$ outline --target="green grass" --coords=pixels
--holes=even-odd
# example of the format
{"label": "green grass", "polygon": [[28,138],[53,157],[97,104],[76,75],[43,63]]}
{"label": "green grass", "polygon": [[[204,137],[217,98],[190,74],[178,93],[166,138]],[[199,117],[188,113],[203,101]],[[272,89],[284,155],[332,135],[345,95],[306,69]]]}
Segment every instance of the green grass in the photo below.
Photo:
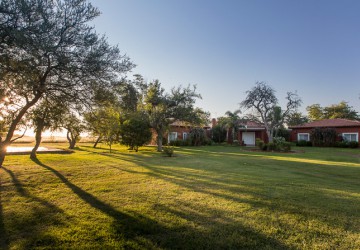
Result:
{"label": "green grass", "polygon": [[122,147],[116,147],[113,154],[109,154],[107,148],[92,149],[90,145],[83,144],[71,155],[40,154],[36,162],[30,160],[28,156],[8,156],[5,161],[5,167],[0,170],[1,181],[0,220],[0,249],[7,249],[210,249],[360,249],[360,149],[296,148],[297,153],[279,153],[253,152],[235,147],[222,146],[175,148],[175,157],[165,157],[150,147],[143,148],[137,153],[129,151]]}

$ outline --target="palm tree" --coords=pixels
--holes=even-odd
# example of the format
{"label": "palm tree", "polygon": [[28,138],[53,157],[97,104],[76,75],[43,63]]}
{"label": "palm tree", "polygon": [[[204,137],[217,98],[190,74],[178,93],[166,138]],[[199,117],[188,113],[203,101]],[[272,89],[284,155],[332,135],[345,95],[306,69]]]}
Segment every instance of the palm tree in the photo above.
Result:
{"label": "palm tree", "polygon": [[226,124],[227,130],[227,142],[229,139],[229,130],[233,131],[232,132],[232,144],[235,138],[235,134],[238,130],[238,122],[240,118],[239,114],[242,112],[239,110],[235,110],[234,112],[228,111],[225,113],[227,120]]}

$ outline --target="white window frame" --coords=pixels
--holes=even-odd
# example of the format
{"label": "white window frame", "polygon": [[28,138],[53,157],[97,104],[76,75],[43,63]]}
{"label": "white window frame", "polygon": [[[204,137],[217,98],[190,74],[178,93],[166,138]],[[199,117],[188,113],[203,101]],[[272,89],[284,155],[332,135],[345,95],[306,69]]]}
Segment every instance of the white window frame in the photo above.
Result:
{"label": "white window frame", "polygon": [[308,139],[304,141],[310,141],[310,133],[298,133],[297,137],[298,141],[302,140],[300,138],[301,135],[307,135]]}
{"label": "white window frame", "polygon": [[[168,135],[168,143],[171,143],[169,142],[177,140],[178,136],[178,133],[176,132],[169,132]],[[174,140],[172,140],[171,139],[171,135],[174,135]]]}
{"label": "white window frame", "polygon": [[342,138],[346,141],[348,140],[345,139],[345,135],[355,135],[355,139],[356,137],[355,141],[358,142],[359,142],[359,134],[356,132],[348,132],[346,133],[342,133]]}
{"label": "white window frame", "polygon": [[188,136],[188,133],[187,132],[183,132],[183,137],[182,137],[184,141],[187,140]]}

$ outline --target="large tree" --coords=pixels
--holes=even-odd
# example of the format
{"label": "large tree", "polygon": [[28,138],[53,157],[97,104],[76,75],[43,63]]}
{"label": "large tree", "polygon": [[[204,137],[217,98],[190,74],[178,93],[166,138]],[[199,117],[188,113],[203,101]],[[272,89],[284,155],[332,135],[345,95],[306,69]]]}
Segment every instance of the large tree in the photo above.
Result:
{"label": "large tree", "polygon": [[44,130],[49,129],[53,131],[60,129],[62,119],[67,107],[65,103],[59,102],[52,102],[46,99],[45,99],[37,105],[36,108],[31,111],[28,118],[31,120],[34,129],[35,135],[35,145],[30,154],[30,158],[35,159],[36,157],[36,153],[40,145],[42,138],[42,134]]}
{"label": "large tree", "polygon": [[343,101],[338,104],[333,104],[329,106],[321,107],[321,105],[319,104],[314,104],[307,107],[306,110],[307,110],[309,119],[313,121],[325,119],[338,119],[338,118],[354,120],[359,120],[360,118],[360,117],[357,111],[352,108],[354,107],[349,106],[347,102]]}
{"label": "large tree", "polygon": [[5,137],[0,144],[0,167],[4,161],[6,147],[11,143],[14,133],[23,117],[45,94],[49,98],[65,99],[83,104],[91,101],[95,89],[110,87],[118,75],[131,69],[133,65],[126,56],[121,55],[118,48],[108,44],[104,36],[99,36],[89,24],[93,19],[99,15],[99,11],[85,0],[1,0],[0,5],[0,94],[3,100],[7,100],[7,112],[2,112],[2,116],[11,116],[11,120]]}
{"label": "large tree", "polygon": [[294,126],[303,124],[309,122],[309,120],[307,116],[305,116],[300,112],[292,112],[287,118],[285,122],[286,122],[287,126]]}
{"label": "large tree", "polygon": [[145,145],[151,141],[152,135],[150,128],[150,124],[147,115],[141,112],[137,112],[139,113],[134,113],[128,117],[129,118],[120,125],[120,132],[121,138],[120,142],[125,145],[129,146],[131,150],[135,150],[137,152],[139,147]]}
{"label": "large tree", "polygon": [[195,102],[197,98],[201,98],[200,94],[197,93],[194,85],[193,89],[189,86],[184,88],[180,86],[172,89],[170,93],[166,93],[164,89],[161,87],[161,83],[157,80],[156,80],[146,85],[144,99],[144,108],[149,117],[151,127],[155,130],[157,137],[157,141],[158,151],[162,151],[162,144],[163,136],[170,124],[176,120],[186,121],[192,123],[197,123],[201,121],[203,117],[206,117],[205,112],[202,112],[194,107]]}
{"label": "large tree", "polygon": [[250,114],[252,118],[264,124],[269,141],[272,142],[273,140],[274,131],[282,125],[287,117],[298,108],[301,104],[301,100],[296,93],[288,92],[286,98],[287,102],[285,110],[281,108],[278,104],[278,100],[275,94],[275,90],[265,82],[256,82],[255,86],[250,90],[246,92],[246,98],[241,103],[241,107],[248,109],[252,109],[254,112]]}
{"label": "large tree", "polygon": [[[228,111],[225,113],[226,117],[225,116],[226,121],[227,135],[226,135],[228,143],[230,140],[232,144],[235,139],[235,137],[238,130],[238,123],[240,119],[239,113],[240,115],[241,111],[239,110],[235,110],[234,112]],[[231,131],[232,138],[229,138],[229,131]]]}

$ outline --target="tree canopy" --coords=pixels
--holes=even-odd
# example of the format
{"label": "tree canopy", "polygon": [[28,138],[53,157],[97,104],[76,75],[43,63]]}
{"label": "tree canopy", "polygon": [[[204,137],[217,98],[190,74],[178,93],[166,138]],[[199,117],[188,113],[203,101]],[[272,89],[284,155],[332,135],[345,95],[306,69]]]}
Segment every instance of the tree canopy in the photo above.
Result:
{"label": "tree canopy", "polygon": [[265,82],[256,82],[255,86],[250,90],[246,92],[246,98],[241,103],[241,107],[245,109],[252,109],[253,112],[250,113],[249,117],[264,124],[269,141],[272,142],[273,138],[274,131],[282,125],[287,117],[293,112],[300,106],[302,102],[296,93],[288,92],[286,98],[287,102],[285,110],[281,108],[278,104],[278,100],[275,94],[275,90]]}
{"label": "tree canopy", "polygon": [[100,14],[98,10],[85,0],[59,0],[55,1],[39,0],[1,0],[0,6],[0,95],[4,101],[1,105],[3,109],[1,113],[3,121],[9,121],[7,134],[0,144],[0,166],[2,165],[5,155],[5,147],[11,143],[14,132],[24,116],[45,94],[50,99],[66,100],[81,105],[89,104],[93,99],[95,89],[110,88],[120,75],[130,70],[133,66],[128,57],[121,55],[118,47],[109,45],[106,38],[98,35],[89,23]]}
{"label": "tree canopy", "polygon": [[352,108],[354,107],[349,106],[347,102],[343,101],[338,104],[331,104],[333,105],[323,107],[319,104],[314,104],[307,107],[306,110],[307,110],[309,119],[313,121],[325,119],[334,119],[338,118],[354,120],[359,120],[360,118],[360,117],[357,111]]}
{"label": "tree canopy", "polygon": [[148,115],[151,127],[154,129],[157,135],[158,152],[162,150],[162,142],[163,136],[170,124],[176,120],[186,121],[194,124],[202,122],[202,118],[206,117],[206,113],[194,107],[195,100],[202,97],[196,91],[196,87],[184,87],[180,86],[172,89],[170,93],[166,93],[160,82],[156,80],[145,85],[144,104],[144,109]]}

